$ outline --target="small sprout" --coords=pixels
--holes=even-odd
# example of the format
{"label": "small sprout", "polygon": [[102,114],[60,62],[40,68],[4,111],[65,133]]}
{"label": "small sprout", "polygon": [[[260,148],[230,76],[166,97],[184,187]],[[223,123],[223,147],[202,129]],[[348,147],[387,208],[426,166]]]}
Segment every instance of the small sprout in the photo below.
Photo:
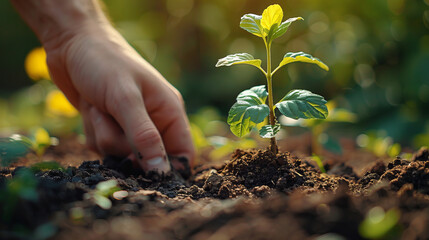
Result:
{"label": "small sprout", "polygon": [[[315,64],[324,70],[329,71],[327,65],[311,55],[302,52],[292,53],[286,53],[277,68],[272,71],[271,60],[271,49],[272,41],[286,33],[291,23],[304,19],[300,17],[291,18],[283,22],[283,10],[278,4],[274,4],[265,9],[262,15],[246,14],[241,18],[240,27],[252,34],[262,38],[266,47],[267,59],[267,67],[265,71],[261,66],[262,60],[256,59],[251,55],[247,53],[232,54],[218,60],[216,67],[225,66],[230,66],[238,64],[245,64],[253,66],[257,68],[265,75],[267,82],[267,89],[265,85],[257,86],[242,92],[238,95],[237,100],[229,112],[228,121],[231,130],[236,136],[241,137],[247,134],[254,128],[269,118],[268,123],[261,127],[259,132],[261,137],[271,139],[271,151],[275,154],[279,151],[275,138],[280,129],[274,110],[276,109],[285,116],[294,119],[302,118],[307,119],[313,118],[318,119],[325,119],[328,115],[328,110],[326,106],[326,101],[323,97],[306,90],[292,90],[275,105],[273,101],[272,77],[280,68],[290,63],[297,62],[305,62]],[[268,106],[266,103],[268,98]]]}
{"label": "small sprout", "polygon": [[398,226],[398,222],[400,218],[400,211],[394,207],[386,212],[381,207],[377,206],[369,210],[364,221],[360,224],[359,228],[359,232],[362,237],[369,239],[381,239],[386,237],[390,233]]}
{"label": "small sprout", "polygon": [[322,159],[323,158],[317,155],[313,154],[312,158],[317,164],[319,168],[322,173],[326,173],[326,171],[323,164]]}
{"label": "small sprout", "polygon": [[112,179],[110,180],[104,181],[97,184],[95,190],[89,193],[84,194],[85,199],[92,199],[96,205],[97,204],[100,207],[104,209],[110,209],[112,206],[112,201],[108,198],[112,196],[121,189],[117,186],[118,184],[117,180]]}

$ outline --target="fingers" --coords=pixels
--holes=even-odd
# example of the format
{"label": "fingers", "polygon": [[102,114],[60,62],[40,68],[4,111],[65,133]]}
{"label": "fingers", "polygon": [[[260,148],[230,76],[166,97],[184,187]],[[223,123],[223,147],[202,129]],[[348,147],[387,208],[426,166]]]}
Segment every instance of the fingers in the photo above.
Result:
{"label": "fingers", "polygon": [[143,169],[147,171],[152,170],[156,170],[159,172],[166,172],[170,171],[170,167],[162,140],[160,134],[150,118],[145,108],[141,94],[139,90],[132,81],[121,81],[122,85],[116,86],[110,92],[109,97],[106,101],[106,108],[119,124],[124,131],[130,145],[131,145],[138,162]]}
{"label": "fingers", "polygon": [[116,122],[112,118],[106,114],[101,112],[96,107],[92,107],[89,112],[90,117],[94,131],[95,139],[95,144],[99,152],[104,155],[111,155],[119,157],[125,157],[132,152],[130,147],[123,132]]}
{"label": "fingers", "polygon": [[81,101],[80,106],[80,110],[83,122],[84,129],[86,138],[86,144],[91,151],[99,152],[96,146],[95,139],[94,130],[92,122],[90,118],[89,109],[90,111],[90,105],[85,102]]}
{"label": "fingers", "polygon": [[[174,89],[169,89],[167,93],[171,93],[168,97],[164,96],[165,101],[161,103],[160,107],[153,110],[149,107],[147,108],[153,111],[149,113],[157,128],[160,129],[161,134],[167,153],[171,156],[184,157],[188,160],[191,167],[195,156],[195,152],[190,131],[190,126],[186,114],[182,98],[180,94]],[[172,163],[175,168],[183,168],[182,163],[172,162]]]}

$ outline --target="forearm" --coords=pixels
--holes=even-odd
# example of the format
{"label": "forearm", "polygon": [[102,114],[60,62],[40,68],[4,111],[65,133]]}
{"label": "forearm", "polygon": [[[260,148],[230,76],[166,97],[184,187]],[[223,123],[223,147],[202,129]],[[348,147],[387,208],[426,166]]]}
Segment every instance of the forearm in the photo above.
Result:
{"label": "forearm", "polygon": [[54,46],[60,43],[63,38],[68,38],[75,33],[85,28],[96,26],[100,27],[109,25],[108,21],[105,16],[97,0],[10,0],[25,21],[32,29],[45,47]]}

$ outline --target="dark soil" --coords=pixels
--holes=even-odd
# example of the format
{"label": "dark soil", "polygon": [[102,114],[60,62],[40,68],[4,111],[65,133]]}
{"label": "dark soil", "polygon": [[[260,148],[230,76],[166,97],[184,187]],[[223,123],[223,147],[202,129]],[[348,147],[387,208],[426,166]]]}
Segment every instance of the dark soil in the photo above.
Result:
{"label": "dark soil", "polygon": [[[414,154],[413,158],[408,160],[397,158],[387,162],[381,161],[370,162],[367,170],[355,169],[357,159],[328,160],[328,173],[322,173],[309,161],[297,158],[286,152],[274,156],[266,150],[236,150],[228,161],[222,165],[207,163],[194,167],[192,176],[185,171],[159,175],[155,173],[145,173],[132,167],[130,160],[106,158],[102,161],[85,161],[78,166],[55,170],[33,170],[36,181],[37,200],[32,200],[24,195],[15,198],[12,205],[5,204],[11,179],[16,179],[23,167],[2,168],[0,172],[0,217],[0,239],[235,239],[365,239],[358,228],[368,219],[368,213],[378,210],[399,212],[399,219],[391,224],[374,225],[374,229],[387,228],[378,239],[429,239],[429,150],[425,148]],[[110,198],[113,206],[109,209],[100,208],[90,196],[98,183],[111,179],[117,180],[119,187],[127,192],[122,196],[113,194]]]}

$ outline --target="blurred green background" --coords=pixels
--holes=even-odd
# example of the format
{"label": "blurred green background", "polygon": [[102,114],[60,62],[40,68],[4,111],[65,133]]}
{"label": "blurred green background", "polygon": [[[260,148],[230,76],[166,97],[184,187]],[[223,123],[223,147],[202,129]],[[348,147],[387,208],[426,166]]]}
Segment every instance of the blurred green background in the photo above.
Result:
{"label": "blurred green background", "polygon": [[[286,52],[304,51],[324,61],[331,69],[327,73],[310,64],[292,64],[277,73],[274,80],[274,99],[279,99],[292,88],[303,88],[324,96],[327,100],[335,100],[337,106],[357,114],[358,121],[351,125],[340,125],[331,130],[332,134],[356,136],[362,133],[384,137],[390,137],[391,141],[415,148],[429,143],[429,0],[364,0],[360,1],[344,0],[319,1],[309,0],[269,1],[245,0],[164,0],[159,1],[129,0],[104,0],[107,10],[114,25],[136,49],[182,92],[189,114],[196,114],[202,107],[211,106],[219,111],[219,115],[225,118],[238,93],[255,85],[265,84],[264,79],[258,70],[244,65],[218,69],[214,67],[218,59],[232,53],[247,52],[265,61],[265,49],[260,39],[239,28],[240,17],[247,13],[261,14],[268,5],[278,3],[283,7],[285,19],[300,16],[306,20],[293,23],[285,36],[275,41],[273,45],[273,57],[274,65],[278,64]],[[24,60],[27,54],[40,43],[14,10],[9,1],[0,1],[0,100],[0,130],[11,129],[17,130],[39,124],[51,128],[62,121],[28,120],[36,118],[34,114],[23,124],[19,122],[29,113],[28,106],[40,104],[42,100],[34,101],[29,98],[28,88],[34,85],[25,73]],[[25,95],[27,104],[14,104],[21,92]],[[65,131],[79,131],[79,127],[71,128],[64,127]],[[15,120],[11,122],[10,114],[15,114]],[[19,106],[27,110],[18,111]]]}

